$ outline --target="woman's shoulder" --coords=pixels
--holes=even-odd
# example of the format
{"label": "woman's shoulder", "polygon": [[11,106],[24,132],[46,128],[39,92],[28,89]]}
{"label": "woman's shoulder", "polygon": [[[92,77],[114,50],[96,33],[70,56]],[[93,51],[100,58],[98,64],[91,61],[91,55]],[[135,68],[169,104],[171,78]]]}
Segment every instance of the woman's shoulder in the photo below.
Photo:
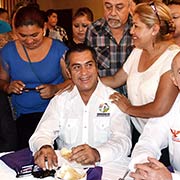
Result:
{"label": "woman's shoulder", "polygon": [[52,39],[52,43],[51,50],[53,49],[57,51],[58,52],[64,53],[64,52],[68,50],[68,48],[64,43],[59,40],[55,39]]}
{"label": "woman's shoulder", "polygon": [[[132,62],[137,61],[138,58],[139,60],[141,55],[143,51],[143,50],[138,48],[134,48],[130,54],[127,60],[128,63],[129,61]],[[133,60],[132,61],[132,59],[133,59]]]}
{"label": "woman's shoulder", "polygon": [[5,44],[3,48],[1,49],[2,55],[6,55],[11,54],[11,56],[14,51],[15,53],[16,47],[15,49],[16,45],[15,47],[15,41],[10,41],[6,44]]}
{"label": "woman's shoulder", "polygon": [[65,47],[67,48],[68,47],[64,44],[65,43],[57,39],[52,39],[52,44],[56,46]]}
{"label": "woman's shoulder", "polygon": [[11,48],[15,46],[15,41],[10,41],[6,43],[2,49],[4,49]]}

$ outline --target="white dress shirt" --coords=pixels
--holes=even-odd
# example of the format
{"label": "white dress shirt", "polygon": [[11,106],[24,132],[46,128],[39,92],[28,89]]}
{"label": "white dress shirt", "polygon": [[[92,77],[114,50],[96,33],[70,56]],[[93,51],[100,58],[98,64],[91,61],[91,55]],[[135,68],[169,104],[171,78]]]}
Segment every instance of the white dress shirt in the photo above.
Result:
{"label": "white dress shirt", "polygon": [[132,159],[129,166],[133,171],[134,165],[134,164],[139,163],[147,162],[147,157],[154,157],[158,159],[160,158],[161,153],[161,149],[165,148],[165,147],[169,146],[170,161],[176,173],[172,173],[173,179],[174,180],[179,180],[180,178],[180,161],[179,157],[180,153],[180,93],[177,97],[175,102],[171,109],[167,114],[163,116],[158,118],[154,118],[150,119],[144,128],[144,130],[140,138],[133,151],[132,155]]}
{"label": "white dress shirt", "polygon": [[46,110],[35,132],[30,139],[29,143],[32,151],[35,152],[43,145],[53,145],[54,140],[58,137],[58,141],[57,139],[59,150],[63,147],[70,148],[82,144],[87,144],[95,148],[99,151],[101,160],[102,163],[114,160],[117,160],[128,155],[130,151],[131,147],[131,132],[130,127],[129,116],[120,111],[118,107],[109,100],[109,96],[115,91],[110,88],[102,84],[100,80],[99,80],[98,84],[87,105],[84,104],[78,90],[76,86],[74,88],[71,92],[64,92],[63,94],[56,96],[51,100],[49,105]]}

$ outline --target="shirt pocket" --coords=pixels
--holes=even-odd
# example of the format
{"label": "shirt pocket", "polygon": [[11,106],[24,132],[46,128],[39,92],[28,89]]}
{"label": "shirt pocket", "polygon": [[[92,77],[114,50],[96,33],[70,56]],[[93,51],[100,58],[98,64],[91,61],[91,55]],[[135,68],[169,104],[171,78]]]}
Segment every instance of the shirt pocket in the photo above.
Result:
{"label": "shirt pocket", "polygon": [[102,46],[98,47],[93,47],[95,48],[98,59],[98,68],[101,70],[105,69],[109,69],[111,67],[110,60],[110,51],[109,46]]}
{"label": "shirt pocket", "polygon": [[95,137],[99,137],[97,139],[98,143],[102,143],[107,142],[108,138],[109,140],[110,132],[110,118],[106,117],[98,117],[94,119],[94,124],[96,124],[95,129]]}
{"label": "shirt pocket", "polygon": [[80,126],[79,121],[79,120],[74,118],[70,118],[64,121],[65,123],[61,128],[60,136],[62,140],[63,140],[66,145],[71,144],[75,144],[73,143],[77,142],[78,134],[79,130],[78,127]]}

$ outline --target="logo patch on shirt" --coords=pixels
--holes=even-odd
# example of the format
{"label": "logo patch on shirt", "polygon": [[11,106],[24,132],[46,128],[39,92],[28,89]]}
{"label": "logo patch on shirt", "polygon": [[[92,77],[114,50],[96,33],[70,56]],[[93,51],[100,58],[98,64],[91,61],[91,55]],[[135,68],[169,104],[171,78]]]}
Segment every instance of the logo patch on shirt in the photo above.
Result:
{"label": "logo patch on shirt", "polygon": [[180,142],[180,130],[176,130],[170,129],[172,134],[172,140],[178,142]]}
{"label": "logo patch on shirt", "polygon": [[97,113],[97,117],[105,117],[110,116],[110,112],[109,114],[108,112],[110,108],[108,104],[107,103],[103,103],[99,105],[99,109],[100,113]]}

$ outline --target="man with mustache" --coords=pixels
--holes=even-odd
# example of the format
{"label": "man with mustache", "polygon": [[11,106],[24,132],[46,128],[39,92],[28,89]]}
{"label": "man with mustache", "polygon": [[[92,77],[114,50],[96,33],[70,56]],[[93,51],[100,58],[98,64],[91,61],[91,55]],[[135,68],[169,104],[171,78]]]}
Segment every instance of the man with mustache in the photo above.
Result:
{"label": "man with mustache", "polygon": [[[130,53],[132,49],[132,45],[131,36],[129,32],[132,24],[131,21],[130,11],[131,7],[131,0],[103,0],[104,12],[104,16],[96,21],[88,28],[86,36],[86,41],[85,39],[86,44],[94,48],[97,54],[98,66],[98,70],[101,77],[115,74],[125,61]],[[123,87],[116,89],[121,93],[126,95],[126,91],[125,86],[121,86]]]}

